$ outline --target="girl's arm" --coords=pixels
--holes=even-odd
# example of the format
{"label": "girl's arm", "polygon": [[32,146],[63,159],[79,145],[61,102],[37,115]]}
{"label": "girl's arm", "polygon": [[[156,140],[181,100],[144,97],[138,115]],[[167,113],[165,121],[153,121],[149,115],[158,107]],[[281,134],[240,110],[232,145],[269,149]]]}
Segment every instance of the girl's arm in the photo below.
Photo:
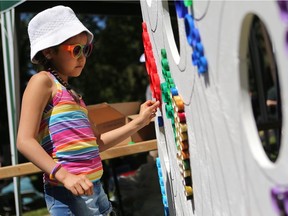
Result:
{"label": "girl's arm", "polygon": [[53,84],[48,76],[44,71],[32,76],[26,88],[22,98],[22,102],[21,113],[19,124],[17,140],[17,147],[20,152],[29,160],[37,166],[46,173],[50,173],[54,167],[55,163],[52,158],[48,155],[38,142],[36,138],[37,138],[38,132],[43,110],[48,102],[51,98],[53,90]]}
{"label": "girl's arm", "polygon": [[106,150],[106,149],[110,148],[124,140],[145,126],[149,124],[152,118],[155,117],[157,109],[160,103],[159,101],[156,102],[154,101],[149,100],[147,101],[141,105],[140,110],[138,117],[133,120],[127,124],[123,126],[113,130],[100,135],[97,131],[97,128],[91,122],[91,125],[94,131],[94,133],[97,139],[97,143],[99,146],[99,150],[102,151]]}
{"label": "girl's arm", "polygon": [[[57,89],[54,83],[46,72],[40,72],[31,78],[25,90],[22,100],[22,105],[17,140],[17,149],[29,160],[43,171],[47,173],[51,173],[56,164],[52,158],[50,157],[37,140],[38,133],[43,111],[48,102],[52,99],[52,95],[56,93]],[[93,194],[93,185],[86,176],[82,175],[77,176],[69,173],[63,168],[61,168],[55,173],[55,178],[60,182],[75,195],[80,195],[84,194],[89,195]]]}

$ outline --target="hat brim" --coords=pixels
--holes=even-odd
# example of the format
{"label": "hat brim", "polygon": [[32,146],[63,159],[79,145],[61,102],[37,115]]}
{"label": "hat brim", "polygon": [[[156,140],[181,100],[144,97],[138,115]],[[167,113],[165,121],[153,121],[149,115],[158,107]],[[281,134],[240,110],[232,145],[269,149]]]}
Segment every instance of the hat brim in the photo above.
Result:
{"label": "hat brim", "polygon": [[75,19],[75,21],[67,23],[64,27],[57,29],[50,33],[45,35],[45,37],[39,38],[35,43],[31,44],[31,62],[37,64],[35,63],[39,63],[35,59],[35,57],[38,52],[43,50],[47,48],[59,45],[70,38],[79,34],[83,32],[87,32],[88,42],[88,43],[92,43],[94,35],[78,20],[76,21]]}

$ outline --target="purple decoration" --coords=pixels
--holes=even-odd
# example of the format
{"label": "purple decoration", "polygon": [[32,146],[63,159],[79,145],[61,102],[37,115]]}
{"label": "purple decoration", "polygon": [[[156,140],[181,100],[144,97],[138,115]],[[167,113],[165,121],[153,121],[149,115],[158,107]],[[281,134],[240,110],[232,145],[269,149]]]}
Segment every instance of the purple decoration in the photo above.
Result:
{"label": "purple decoration", "polygon": [[286,32],[286,48],[288,52],[288,29]]}
{"label": "purple decoration", "polygon": [[288,188],[282,188],[275,186],[277,187],[272,188],[271,191],[271,198],[273,207],[277,213],[283,215],[287,215],[288,213]]}
{"label": "purple decoration", "polygon": [[277,1],[279,6],[282,19],[287,22],[288,20],[288,1],[286,0],[279,0]]}

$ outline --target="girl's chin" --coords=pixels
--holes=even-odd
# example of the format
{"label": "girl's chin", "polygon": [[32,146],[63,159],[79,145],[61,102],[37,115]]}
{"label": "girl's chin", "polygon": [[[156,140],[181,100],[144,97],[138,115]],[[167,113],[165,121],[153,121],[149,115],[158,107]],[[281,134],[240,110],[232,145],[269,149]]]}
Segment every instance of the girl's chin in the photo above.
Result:
{"label": "girl's chin", "polygon": [[84,67],[76,67],[73,74],[73,77],[77,77],[81,75],[83,68]]}

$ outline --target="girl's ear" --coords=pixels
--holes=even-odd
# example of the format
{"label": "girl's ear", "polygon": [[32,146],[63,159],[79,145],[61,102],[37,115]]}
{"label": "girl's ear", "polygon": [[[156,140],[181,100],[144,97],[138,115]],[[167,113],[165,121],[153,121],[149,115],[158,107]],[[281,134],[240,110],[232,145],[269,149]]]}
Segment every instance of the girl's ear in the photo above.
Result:
{"label": "girl's ear", "polygon": [[47,48],[47,49],[42,50],[42,52],[46,59],[50,60],[52,57],[51,53],[52,55],[52,49],[51,48]]}

